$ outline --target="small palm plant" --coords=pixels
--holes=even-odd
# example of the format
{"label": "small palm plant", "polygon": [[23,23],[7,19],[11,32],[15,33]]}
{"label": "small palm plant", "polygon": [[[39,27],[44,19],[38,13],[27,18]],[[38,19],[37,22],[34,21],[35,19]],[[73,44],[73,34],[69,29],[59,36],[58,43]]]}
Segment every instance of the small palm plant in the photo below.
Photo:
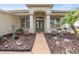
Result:
{"label": "small palm plant", "polygon": [[15,26],[13,25],[11,25],[12,29],[13,37],[17,36],[15,34]]}
{"label": "small palm plant", "polygon": [[72,28],[75,33],[75,34],[78,38],[78,34],[74,25],[75,22],[79,20],[79,9],[73,9],[75,10],[70,10],[65,17],[63,17],[61,21],[58,23],[61,25],[67,24]]}
{"label": "small palm plant", "polygon": [[18,37],[15,32],[16,32],[15,27],[16,26],[12,25],[13,37],[14,39],[18,39]]}

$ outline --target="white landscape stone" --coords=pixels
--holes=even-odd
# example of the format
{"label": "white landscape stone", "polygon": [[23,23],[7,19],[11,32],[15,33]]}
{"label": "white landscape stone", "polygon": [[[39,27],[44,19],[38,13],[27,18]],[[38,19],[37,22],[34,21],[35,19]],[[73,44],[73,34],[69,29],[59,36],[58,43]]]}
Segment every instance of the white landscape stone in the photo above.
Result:
{"label": "white landscape stone", "polygon": [[57,42],[55,43],[59,45],[61,43],[59,41],[55,41]]}
{"label": "white landscape stone", "polygon": [[9,46],[7,44],[3,47],[7,48]]}
{"label": "white landscape stone", "polygon": [[54,37],[55,40],[59,39],[57,38],[59,37]]}
{"label": "white landscape stone", "polygon": [[18,41],[15,43],[19,46],[22,45],[22,41]]}
{"label": "white landscape stone", "polygon": [[70,51],[70,49],[66,49],[66,54],[72,54],[68,51]]}
{"label": "white landscape stone", "polygon": [[61,33],[63,31],[59,30],[58,29],[58,33]]}
{"label": "white landscape stone", "polygon": [[79,44],[76,45],[79,47]]}
{"label": "white landscape stone", "polygon": [[64,39],[65,42],[70,42],[70,40],[68,39]]}
{"label": "white landscape stone", "polygon": [[59,34],[62,35],[64,34]]}

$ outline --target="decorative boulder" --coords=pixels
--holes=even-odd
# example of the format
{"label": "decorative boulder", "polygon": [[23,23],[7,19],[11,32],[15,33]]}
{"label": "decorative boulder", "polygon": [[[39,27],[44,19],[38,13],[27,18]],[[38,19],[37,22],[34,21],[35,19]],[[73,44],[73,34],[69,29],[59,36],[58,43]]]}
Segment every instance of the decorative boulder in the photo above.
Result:
{"label": "decorative boulder", "polygon": [[53,36],[55,36],[59,34],[57,31],[53,31],[51,32]]}
{"label": "decorative boulder", "polygon": [[12,37],[15,39],[18,39],[19,37],[20,36],[16,35]]}

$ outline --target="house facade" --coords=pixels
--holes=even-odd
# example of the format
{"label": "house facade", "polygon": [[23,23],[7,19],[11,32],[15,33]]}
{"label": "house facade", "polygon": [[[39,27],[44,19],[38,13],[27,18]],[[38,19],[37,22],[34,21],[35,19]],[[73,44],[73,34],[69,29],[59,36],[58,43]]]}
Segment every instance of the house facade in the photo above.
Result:
{"label": "house facade", "polygon": [[68,11],[62,10],[52,10],[54,5],[50,4],[28,4],[26,5],[28,8],[28,10],[12,10],[6,11],[0,10],[0,35],[9,34],[7,33],[12,33],[12,29],[11,26],[14,25],[16,29],[22,28],[24,31],[29,31],[27,32],[33,33],[39,31],[43,31],[47,33],[51,33],[52,30],[55,30],[55,26],[56,28],[55,23],[56,25],[58,21],[61,20],[61,17],[65,16],[67,12]]}

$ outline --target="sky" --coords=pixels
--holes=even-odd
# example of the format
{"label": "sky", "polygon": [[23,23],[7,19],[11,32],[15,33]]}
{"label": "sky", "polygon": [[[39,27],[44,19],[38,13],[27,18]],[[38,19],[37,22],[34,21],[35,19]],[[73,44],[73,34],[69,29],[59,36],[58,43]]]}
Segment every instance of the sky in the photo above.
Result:
{"label": "sky", "polygon": [[[0,9],[7,10],[27,10],[28,9],[25,4],[0,4]],[[68,10],[76,8],[79,8],[79,4],[54,4],[53,8],[51,9],[54,10]]]}
{"label": "sky", "polygon": [[68,10],[76,8],[79,8],[79,4],[58,4],[54,5],[55,6],[51,9],[58,10]]}

